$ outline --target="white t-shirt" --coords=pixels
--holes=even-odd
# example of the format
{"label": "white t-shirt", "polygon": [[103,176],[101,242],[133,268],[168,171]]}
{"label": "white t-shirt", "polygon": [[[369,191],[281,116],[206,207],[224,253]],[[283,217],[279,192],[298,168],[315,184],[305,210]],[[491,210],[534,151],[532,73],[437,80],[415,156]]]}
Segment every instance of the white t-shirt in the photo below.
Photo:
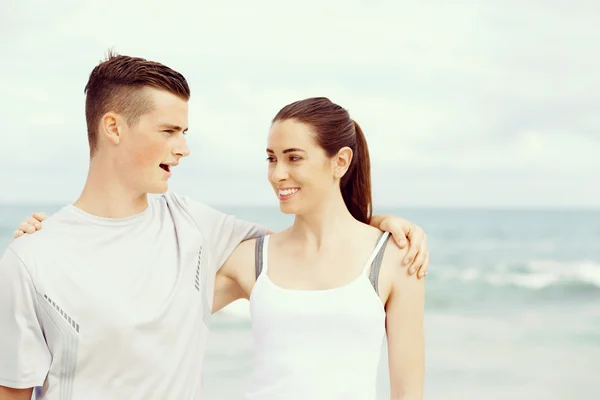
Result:
{"label": "white t-shirt", "polygon": [[261,226],[238,220],[199,203],[171,194],[149,199],[149,207],[141,213],[127,218],[109,219],[88,215],[70,204],[45,221],[42,230],[14,241],[6,250],[0,262],[0,385],[15,388],[36,387],[37,399],[136,400],[201,399],[203,359],[211,314],[216,272],[240,242],[265,233]]}

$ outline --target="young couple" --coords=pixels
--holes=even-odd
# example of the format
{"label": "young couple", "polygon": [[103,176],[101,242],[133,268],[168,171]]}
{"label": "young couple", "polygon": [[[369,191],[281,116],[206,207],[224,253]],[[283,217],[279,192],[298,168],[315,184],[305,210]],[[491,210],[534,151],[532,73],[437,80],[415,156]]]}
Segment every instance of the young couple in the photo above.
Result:
{"label": "young couple", "polygon": [[186,141],[190,91],[184,76],[166,66],[142,59],[112,54],[92,71],[86,87],[86,116],[91,158],[87,181],[79,198],[47,219],[38,215],[21,224],[0,262],[0,399],[29,399],[34,389],[38,399],[202,399],[202,368],[211,314],[237,299],[249,298],[256,355],[253,378],[246,399],[375,399],[376,375],[382,343],[387,333],[392,399],[421,399],[423,395],[424,353],[423,323],[424,279],[429,261],[425,235],[419,227],[395,216],[371,216],[370,160],[364,134],[346,110],[325,98],[311,98],[286,105],[273,119],[267,142],[268,176],[283,213],[296,215],[292,226],[277,233],[224,214],[198,202],[167,192],[169,179],[177,164],[190,153]]}

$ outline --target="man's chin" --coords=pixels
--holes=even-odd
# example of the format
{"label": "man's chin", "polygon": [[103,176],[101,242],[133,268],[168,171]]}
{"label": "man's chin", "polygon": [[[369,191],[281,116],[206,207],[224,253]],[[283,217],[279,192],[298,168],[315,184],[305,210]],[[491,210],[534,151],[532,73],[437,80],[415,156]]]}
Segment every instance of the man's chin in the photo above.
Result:
{"label": "man's chin", "polygon": [[165,183],[165,184],[153,187],[150,191],[146,192],[149,194],[163,194],[167,192],[168,190],[168,184]]}

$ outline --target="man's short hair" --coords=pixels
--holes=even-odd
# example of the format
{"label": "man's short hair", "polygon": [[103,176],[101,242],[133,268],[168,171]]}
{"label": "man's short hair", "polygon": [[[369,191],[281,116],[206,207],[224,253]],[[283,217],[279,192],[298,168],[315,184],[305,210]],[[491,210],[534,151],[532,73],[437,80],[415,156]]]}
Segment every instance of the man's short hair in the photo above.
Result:
{"label": "man's short hair", "polygon": [[129,126],[134,126],[139,120],[140,116],[151,111],[153,106],[144,89],[149,87],[169,92],[187,101],[190,97],[190,89],[184,76],[178,72],[162,64],[141,58],[125,56],[109,51],[107,58],[94,68],[85,87],[86,100],[85,109],[90,154],[92,157],[97,148],[98,134],[98,125],[102,116],[110,111],[118,113],[125,117]]}

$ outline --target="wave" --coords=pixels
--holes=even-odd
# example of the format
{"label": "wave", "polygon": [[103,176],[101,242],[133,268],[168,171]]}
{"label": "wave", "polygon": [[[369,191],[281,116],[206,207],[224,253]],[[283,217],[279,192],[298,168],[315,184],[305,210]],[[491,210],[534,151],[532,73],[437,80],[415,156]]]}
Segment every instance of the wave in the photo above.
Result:
{"label": "wave", "polygon": [[549,260],[534,260],[523,264],[501,265],[486,268],[478,267],[461,268],[450,266],[433,266],[433,272],[428,275],[427,296],[427,304],[429,308],[440,309],[490,307],[512,307],[524,305],[531,306],[578,304],[600,301],[600,264],[592,261],[564,262]]}
{"label": "wave", "polygon": [[456,266],[434,266],[429,268],[434,270],[432,276],[436,276],[438,281],[459,281],[464,283],[485,284],[496,287],[512,286],[524,289],[537,291],[556,286],[566,286],[593,289],[600,289],[600,264],[592,261],[563,262],[548,260],[533,260],[525,264],[509,265],[499,265],[490,268],[478,267],[461,268]]}
{"label": "wave", "polygon": [[[561,302],[587,300],[591,298],[600,299],[600,263],[592,261],[580,261],[564,262],[549,260],[533,260],[526,263],[516,264],[501,264],[485,267],[461,267],[454,265],[430,265],[427,288],[427,308],[440,309],[472,307],[506,306],[511,307],[517,304],[529,304],[540,302],[557,301]],[[221,316],[249,320],[249,301],[240,299],[220,311]]]}

